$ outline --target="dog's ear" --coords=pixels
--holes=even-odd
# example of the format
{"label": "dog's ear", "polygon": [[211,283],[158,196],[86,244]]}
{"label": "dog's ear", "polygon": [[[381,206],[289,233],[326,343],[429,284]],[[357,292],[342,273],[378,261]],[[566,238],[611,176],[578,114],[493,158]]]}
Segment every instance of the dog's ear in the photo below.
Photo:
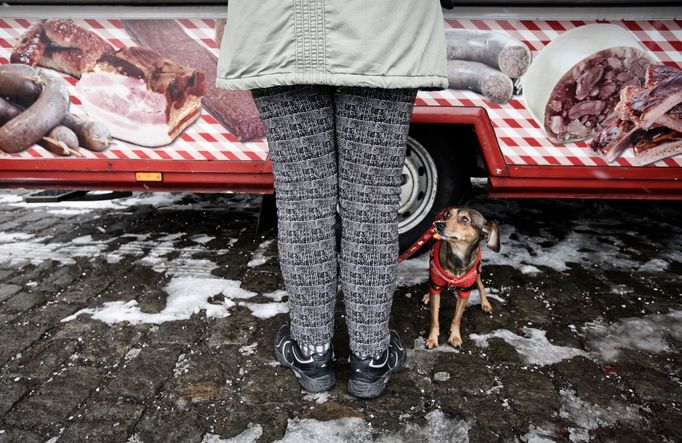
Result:
{"label": "dog's ear", "polygon": [[488,248],[495,252],[499,252],[500,248],[500,243],[498,225],[494,222],[487,222],[482,226],[482,231]]}

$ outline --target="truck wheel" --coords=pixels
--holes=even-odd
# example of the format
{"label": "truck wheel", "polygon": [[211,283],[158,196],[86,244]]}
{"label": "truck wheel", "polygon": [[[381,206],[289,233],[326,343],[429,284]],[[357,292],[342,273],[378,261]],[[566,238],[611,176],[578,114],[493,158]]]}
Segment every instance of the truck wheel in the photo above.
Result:
{"label": "truck wheel", "polygon": [[430,226],[438,212],[445,207],[461,203],[471,186],[468,172],[462,163],[458,161],[455,149],[447,144],[438,134],[430,133],[420,135],[418,140],[412,136],[408,137],[401,190],[400,206],[398,211],[399,221],[399,236],[400,252],[404,251],[416,241]]}

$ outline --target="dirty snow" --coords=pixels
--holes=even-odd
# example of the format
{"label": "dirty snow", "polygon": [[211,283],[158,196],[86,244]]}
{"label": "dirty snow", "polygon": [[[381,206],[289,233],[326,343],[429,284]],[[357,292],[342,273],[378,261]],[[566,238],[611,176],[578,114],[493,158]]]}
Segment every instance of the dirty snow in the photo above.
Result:
{"label": "dirty snow", "polygon": [[131,361],[137,357],[141,351],[141,348],[131,348],[126,354],[124,357],[124,360],[126,363]]}
{"label": "dirty snow", "polygon": [[612,401],[608,403],[608,407],[589,403],[577,397],[574,391],[567,389],[563,389],[559,392],[562,398],[562,405],[559,416],[575,423],[578,427],[575,432],[571,432],[571,441],[576,442],[583,442],[588,440],[589,436],[589,431],[602,427],[611,426],[618,423],[632,425],[642,420],[638,406],[625,405]]}
{"label": "dirty snow", "polygon": [[212,240],[216,238],[217,237],[205,235],[201,234],[203,235],[197,235],[192,237],[191,240],[192,241],[196,243],[203,244],[207,243]]}
{"label": "dirty snow", "polygon": [[329,399],[329,391],[314,393],[309,393],[305,391],[302,391],[304,401],[313,402],[318,404],[322,404],[326,403]]}
{"label": "dirty snow", "polygon": [[247,264],[248,267],[254,267],[259,266],[267,262],[271,257],[265,257],[265,253],[270,245],[274,242],[274,239],[268,239],[259,244],[255,251],[253,253],[251,260]]}
{"label": "dirty snow", "polygon": [[240,302],[239,305],[247,307],[251,312],[253,316],[263,319],[271,318],[279,314],[288,313],[289,311],[289,303],[279,303],[275,302],[271,303],[260,303]]}
{"label": "dirty snow", "polygon": [[222,439],[217,435],[208,433],[204,435],[201,443],[254,443],[261,437],[263,432],[262,427],[260,424],[249,423],[244,431],[232,438]]}
{"label": "dirty snow", "polygon": [[414,340],[414,346],[413,351],[440,352],[450,352],[459,353],[458,349],[455,348],[445,341],[444,343],[439,343],[438,347],[431,349],[426,349],[426,337],[419,337]]}
{"label": "dirty snow", "polygon": [[425,415],[426,424],[422,426],[411,423],[405,423],[397,433],[378,435],[376,430],[371,424],[358,417],[347,417],[325,421],[320,421],[313,419],[289,419],[285,436],[278,442],[295,443],[303,441],[319,441],[327,443],[347,442],[360,443],[378,442],[382,443],[405,442],[416,442],[433,443],[446,441],[453,442],[468,442],[468,434],[471,426],[468,422],[452,419],[439,410],[434,410]]}
{"label": "dirty snow", "polygon": [[272,292],[261,294],[265,297],[271,299],[276,302],[280,302],[282,301],[284,297],[288,296],[287,290],[283,290],[279,289]]}
{"label": "dirty snow", "polygon": [[120,209],[124,210],[133,206],[144,205],[148,205],[160,207],[167,209],[184,198],[186,194],[179,193],[159,192],[151,193],[137,193],[132,196],[110,200],[74,201],[48,202],[28,203],[23,201],[23,196],[8,194],[0,195],[0,205],[33,209],[38,208],[46,210],[68,208],[72,208],[80,210],[115,209]]}
{"label": "dirty snow", "polygon": [[652,314],[639,318],[626,318],[610,324],[606,324],[599,320],[587,323],[581,328],[588,346],[605,361],[612,361],[617,359],[621,349],[633,349],[653,353],[667,352],[671,350],[668,340],[672,338],[678,341],[682,341],[682,310],[674,310],[665,314]]}
{"label": "dirty snow", "polygon": [[[244,299],[252,297],[257,294],[240,288],[241,281],[212,278],[173,278],[164,289],[169,294],[164,309],[157,313],[151,313],[141,312],[136,300],[107,302],[100,308],[85,308],[63,319],[62,322],[73,320],[78,316],[84,314],[90,314],[93,319],[99,320],[111,325],[120,322],[127,322],[131,324],[150,323],[156,324],[168,321],[185,320],[205,309],[208,318],[219,318],[229,316],[229,308],[236,305],[231,299]],[[218,294],[223,294],[225,298],[224,302],[218,304],[210,303],[207,299]]]}
{"label": "dirty snow", "polygon": [[470,338],[474,341],[476,345],[482,348],[487,348],[489,339],[494,338],[500,338],[515,348],[522,358],[525,363],[544,366],[544,365],[553,364],[563,360],[572,358],[579,355],[587,356],[584,351],[574,348],[554,345],[549,342],[546,337],[546,331],[534,328],[524,327],[522,330],[526,337],[520,336],[506,329],[499,329],[487,334],[470,334]]}
{"label": "dirty snow", "polygon": [[185,355],[187,354],[183,353],[178,356],[176,363],[174,367],[173,373],[176,378],[188,372],[190,365],[190,359]]}
{"label": "dirty snow", "polygon": [[254,342],[253,344],[241,346],[238,351],[243,355],[251,355],[255,353],[258,346],[258,342]]}
{"label": "dirty snow", "polygon": [[543,427],[538,427],[532,424],[529,428],[528,432],[520,437],[520,441],[527,443],[554,443],[556,440],[556,433],[555,429],[551,428]]}

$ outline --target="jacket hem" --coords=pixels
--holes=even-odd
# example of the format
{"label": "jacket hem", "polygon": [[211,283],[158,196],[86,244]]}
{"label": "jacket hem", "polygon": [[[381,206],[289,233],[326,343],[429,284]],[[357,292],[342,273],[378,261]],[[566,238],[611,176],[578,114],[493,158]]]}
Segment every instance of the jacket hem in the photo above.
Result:
{"label": "jacket hem", "polygon": [[305,84],[315,84],[335,86],[368,87],[391,89],[412,88],[430,90],[442,90],[448,88],[448,77],[433,75],[417,75],[413,76],[393,75],[341,74],[314,73],[277,73],[236,78],[217,77],[215,84],[218,88],[230,90],[248,90],[278,86]]}

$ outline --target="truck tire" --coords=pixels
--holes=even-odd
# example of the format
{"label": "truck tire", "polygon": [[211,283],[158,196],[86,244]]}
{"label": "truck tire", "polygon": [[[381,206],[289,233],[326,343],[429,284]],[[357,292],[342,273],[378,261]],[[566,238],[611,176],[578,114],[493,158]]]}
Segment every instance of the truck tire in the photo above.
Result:
{"label": "truck tire", "polygon": [[399,219],[399,243],[401,252],[409,247],[429,228],[439,211],[445,207],[460,204],[466,196],[471,187],[470,172],[463,152],[458,152],[456,143],[447,140],[444,134],[432,130],[428,131],[413,131],[408,139],[403,174],[400,207],[398,211]]}

